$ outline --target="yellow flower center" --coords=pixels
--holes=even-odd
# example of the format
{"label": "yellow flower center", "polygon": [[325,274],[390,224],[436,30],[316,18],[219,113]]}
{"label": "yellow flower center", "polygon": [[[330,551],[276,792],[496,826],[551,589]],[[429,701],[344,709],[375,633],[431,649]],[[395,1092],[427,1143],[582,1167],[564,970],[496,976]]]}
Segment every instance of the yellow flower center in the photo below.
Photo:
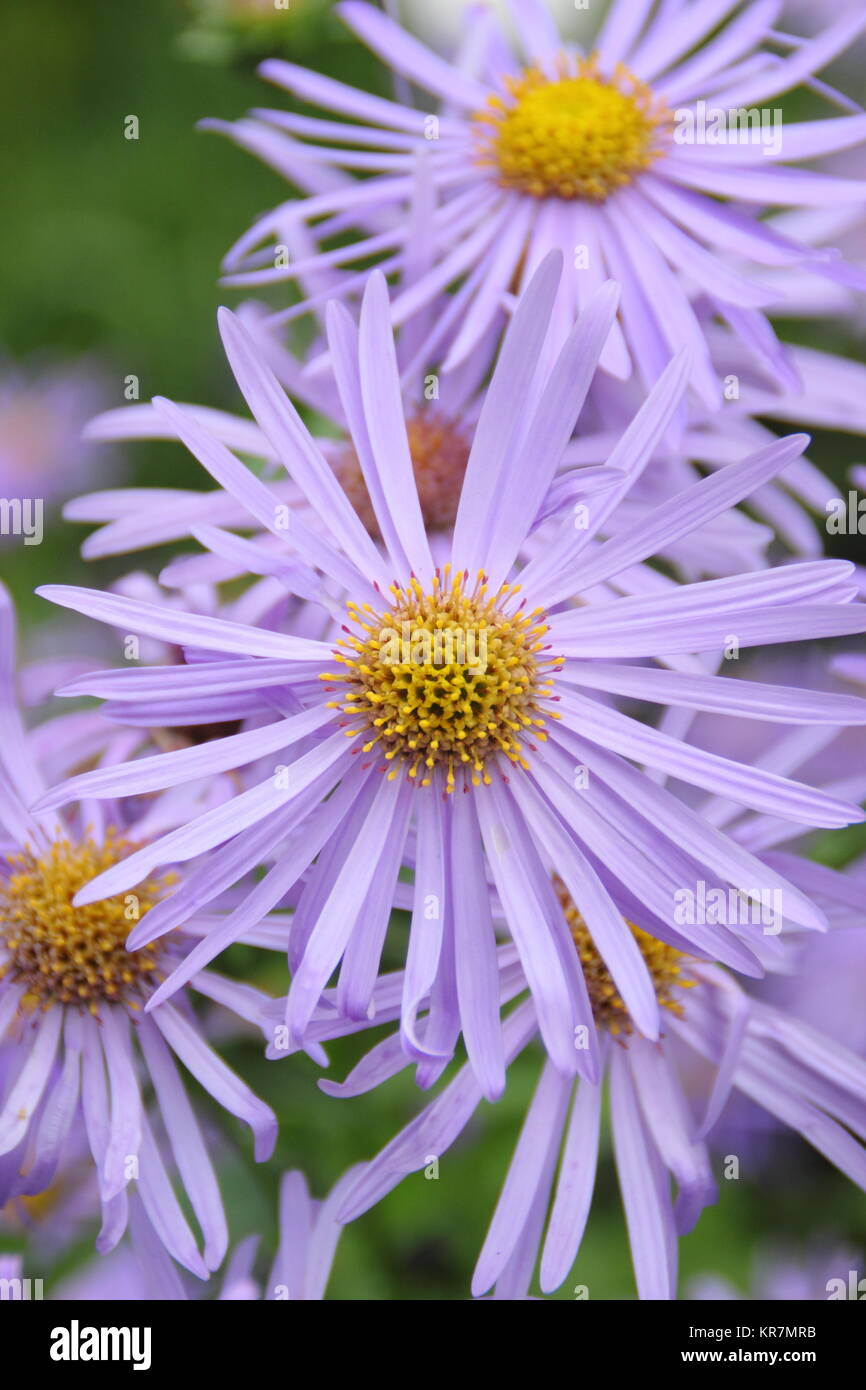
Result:
{"label": "yellow flower center", "polygon": [[144,883],[130,893],[82,907],[73,906],[73,897],[86,883],[130,853],[136,846],[110,830],[101,844],[86,836],[81,842],[55,841],[47,851],[38,855],[28,848],[7,860],[8,875],[0,874],[0,943],[8,957],[0,972],[26,985],[27,995],[45,1008],[53,1003],[77,1004],[95,1014],[102,1002],[122,1002],[135,1010],[161,977],[156,970],[162,943],[153,943],[135,952],[127,952],[124,942],[138,919],[155,904],[172,875]]}
{"label": "yellow flower center", "polygon": [[604,200],[619,187],[627,184],[662,153],[661,130],[671,119],[668,106],[623,66],[618,65],[611,79],[599,75],[596,55],[588,59],[559,58],[559,77],[553,81],[537,68],[526,69],[518,79],[506,78],[511,101],[491,95],[487,109],[475,114],[479,162],[496,168],[500,184],[539,197],[555,195],[567,199]]}
{"label": "yellow flower center", "polygon": [[[553,710],[541,711],[551,692],[550,673],[561,665],[558,658],[546,656],[544,613],[539,609],[525,613],[516,585],[505,585],[491,594],[481,573],[470,593],[466,572],[452,576],[448,565],[441,577],[438,571],[428,594],[414,578],[404,587],[391,585],[392,606],[378,613],[370,606],[348,605],[350,625],[334,656],[345,670],[323,676],[326,681],[347,685],[348,691],[330,704],[350,716],[349,737],[369,728],[372,737],[362,746],[365,753],[377,749],[387,761],[407,764],[408,776],[427,787],[437,766],[446,768],[446,791],[455,790],[455,773],[462,767],[472,784],[490,783],[490,761],[499,756],[525,769],[526,739],[545,739],[545,719],[559,717]],[[399,766],[393,767],[389,777],[398,776]]]}
{"label": "yellow flower center", "polygon": [[[407,420],[407,433],[416,487],[425,525],[428,530],[446,529],[453,526],[469,457],[470,443],[459,427],[434,408],[426,408]],[[353,447],[349,444],[337,462],[337,474],[341,484],[370,535],[381,540],[381,534],[358,459]]]}
{"label": "yellow flower center", "polygon": [[[554,875],[554,885],[580,959],[594,1017],[598,1025],[605,1027],[614,1035],[621,1033],[630,1034],[633,1030],[632,1020],[609,972],[596,948],[582,915],[570,896],[562,880]],[[627,921],[653,980],[657,999],[661,1006],[678,1015],[682,1014],[682,1004],[676,991],[693,987],[697,982],[684,974],[682,963],[688,959],[683,953],[653,937],[632,923]]]}

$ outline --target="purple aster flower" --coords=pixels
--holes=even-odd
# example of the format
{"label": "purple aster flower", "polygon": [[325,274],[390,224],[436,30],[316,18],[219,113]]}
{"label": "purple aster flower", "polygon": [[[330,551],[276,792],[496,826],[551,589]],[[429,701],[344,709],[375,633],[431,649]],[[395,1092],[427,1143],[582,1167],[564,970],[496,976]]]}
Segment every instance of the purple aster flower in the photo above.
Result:
{"label": "purple aster flower", "polygon": [[[512,320],[474,432],[446,567],[434,563],[413,478],[383,276],[371,276],[358,329],[342,305],[332,306],[330,346],[352,437],[385,547],[380,552],[243,326],[225,311],[221,323],[229,359],[258,423],[316,515],[316,527],[292,513],[289,526],[269,488],[187,413],[163,404],[178,433],[217,481],[293,553],[293,569],[279,575],[292,590],[298,573],[346,603],[338,644],[175,611],[90,590],[53,586],[41,592],[66,607],[188,649],[187,666],[107,672],[75,687],[114,701],[225,700],[267,689],[282,699],[282,717],[259,729],[72,778],[37,803],[43,809],[80,797],[103,799],[161,790],[234,768],[252,768],[239,795],[147,844],[76,894],[82,906],[123,891],[160,866],[201,859],[191,874],[130,936],[130,948],[159,939],[265,862],[269,870],[151,997],[147,1009],[166,999],[226,945],[280,905],[292,905],[287,1037],[300,1044],[331,974],[340,966],[339,1008],[350,1019],[368,1018],[400,865],[414,867],[415,886],[402,1011],[402,1045],[421,1063],[442,1067],[461,1029],[483,1092],[495,1097],[504,1085],[493,904],[497,898],[538,1006],[544,1039],[562,1072],[597,1078],[601,1066],[590,1004],[550,878],[551,865],[580,902],[592,937],[644,1035],[657,1038],[661,1019],[652,980],[623,915],[675,946],[686,946],[748,974],[762,969],[752,947],[730,930],[698,923],[672,934],[667,924],[672,886],[695,877],[744,890],[765,883],[783,896],[785,921],[819,928],[824,920],[804,895],[654,781],[663,772],[797,825],[835,827],[863,818],[860,808],[774,773],[697,749],[616,709],[613,697],[636,698],[666,707],[719,709],[761,721],[792,717],[808,726],[863,721],[864,703],[853,698],[741,683],[706,674],[697,654],[864,630],[866,615],[844,562],[813,562],[682,586],[644,563],[661,546],[711,521],[800,456],[806,437],[785,438],[683,491],[645,516],[642,530],[596,539],[649,461],[686,388],[687,362],[672,362],[604,464],[608,484],[553,516],[519,568],[515,563],[574,428],[615,309],[607,287],[591,301],[551,366],[544,350],[560,273],[555,253],[540,268]],[[418,1003],[433,988],[445,999],[442,1037],[419,1036]],[[233,538],[234,552],[255,573],[264,562],[257,544]],[[592,1035],[585,1053],[572,1046],[576,1027]]]}
{"label": "purple aster flower", "polygon": [[[764,942],[765,977],[742,982],[746,992],[805,1022],[860,1055],[866,1051],[860,1003],[866,958],[862,887],[854,879],[803,857],[818,837],[787,820],[750,811],[734,799],[704,793],[673,778],[663,778],[664,785],[688,803],[698,815],[733,838],[773,870],[792,882],[820,908],[831,930],[822,935],[791,929]],[[863,728],[805,727],[792,717],[769,727],[718,713],[671,710],[662,726],[672,728],[691,744],[805,782],[827,794],[859,802],[866,800],[866,745]],[[763,1108],[739,1093],[732,1095],[710,1137],[715,1153],[737,1153],[753,1172],[778,1158],[778,1142],[785,1129]],[[817,691],[838,692],[846,687],[829,666],[826,652],[817,647],[796,654],[782,648],[769,650],[745,662],[739,676],[747,687],[751,682],[787,684],[792,680]],[[844,666],[854,657],[838,657],[831,667]]]}
{"label": "purple aster flower", "polygon": [[[259,1160],[269,1156],[277,1133],[274,1115],[208,1046],[187,996],[144,1017],[144,1005],[184,953],[181,942],[150,939],[134,954],[124,944],[133,922],[143,924],[172,881],[171,874],[138,875],[124,896],[104,899],[98,906],[74,906],[74,895],[94,876],[133,854],[148,836],[164,831],[167,813],[157,802],[133,819],[121,803],[84,801],[74,816],[28,810],[46,786],[14,703],[14,613],[5,589],[0,589],[0,710],[5,734],[0,756],[0,1028],[4,1062],[0,1103],[0,1203],[41,1193],[53,1185],[76,1134],[84,1133],[97,1175],[103,1223],[96,1248],[110,1250],[122,1236],[127,1220],[129,1184],[133,1179],[152,1224],[172,1256],[201,1278],[222,1262],[227,1242],[225,1219],[209,1151],[176,1065],[176,1058],[225,1110],[251,1126]],[[266,1000],[254,990],[206,971],[194,980],[193,989],[255,1022]],[[41,725],[34,740],[42,749],[60,741],[67,767],[79,765],[85,748],[63,721]],[[171,1187],[170,1169],[180,1177],[204,1239],[203,1254]],[[144,1085],[154,1088],[155,1114],[143,1104]]]}
{"label": "purple aster flower", "polygon": [[[209,122],[272,163],[295,184],[312,165],[335,176],[331,190],[289,202],[261,217],[226,258],[227,283],[246,286],[328,275],[325,285],[302,309],[334,293],[334,268],[344,294],[362,286],[367,276],[342,270],[374,255],[385,271],[404,273],[409,260],[423,268],[395,299],[394,323],[404,324],[457,280],[468,288],[467,310],[444,364],[453,367],[478,349],[515,287],[524,287],[550,249],[560,249],[569,267],[556,300],[556,340],[566,338],[574,316],[608,275],[622,286],[620,313],[601,356],[604,369],[625,378],[634,370],[647,386],[676,351],[689,347],[693,388],[708,409],[721,405],[721,387],[708,353],[698,305],[727,322],[746,352],[763,358],[779,384],[797,390],[796,378],[764,315],[777,294],[760,280],[764,269],[813,270],[834,284],[866,288],[864,276],[829,251],[798,242],[760,219],[766,208],[863,207],[863,181],[800,168],[802,162],[859,144],[866,138],[864,114],[775,126],[772,141],[738,136],[731,123],[761,108],[808,81],[866,27],[862,6],[847,6],[819,38],[797,43],[774,30],[775,5],[674,3],[651,15],[649,6],[624,0],[611,4],[589,57],[563,42],[542,0],[511,0],[521,54],[513,53],[494,15],[473,8],[464,47],[452,64],[436,55],[371,5],[348,0],[337,8],[349,27],[394,70],[443,103],[436,116],[365,93],[287,62],[268,61],[261,72],[297,98],[326,110],[330,119],[267,110],[233,125]],[[360,233],[348,245],[334,246],[332,238],[350,228]],[[720,126],[724,139],[709,139],[707,120]]]}
{"label": "purple aster flower", "polygon": [[[706,1140],[730,1095],[743,1095],[807,1141],[860,1187],[866,1186],[866,1064],[853,1053],[781,1009],[749,997],[730,972],[675,950],[632,925],[633,936],[650,970],[664,1018],[664,1032],[655,1040],[642,1036],[590,938],[580,911],[561,887],[561,899],[602,1038],[600,1080],[569,1078],[546,1056],[474,1273],[472,1294],[512,1299],[528,1296],[538,1258],[541,1292],[551,1293],[566,1279],[577,1257],[592,1205],[605,1089],[609,1085],[613,1148],[639,1296],[644,1300],[676,1297],[678,1236],[688,1232],[717,1193]],[[343,1221],[355,1219],[379,1201],[405,1177],[442,1158],[473,1117],[484,1097],[469,1064],[462,1066],[446,1087],[368,1164],[338,1214]],[[519,966],[505,949],[500,956],[500,992],[509,1009],[503,1014],[502,1039],[508,1064],[534,1044],[541,1027]],[[409,1062],[389,1036],[362,1059],[343,1084],[320,1083],[330,1095],[355,1096],[385,1082]],[[325,1039],[329,1027],[324,1009],[316,1033]]]}

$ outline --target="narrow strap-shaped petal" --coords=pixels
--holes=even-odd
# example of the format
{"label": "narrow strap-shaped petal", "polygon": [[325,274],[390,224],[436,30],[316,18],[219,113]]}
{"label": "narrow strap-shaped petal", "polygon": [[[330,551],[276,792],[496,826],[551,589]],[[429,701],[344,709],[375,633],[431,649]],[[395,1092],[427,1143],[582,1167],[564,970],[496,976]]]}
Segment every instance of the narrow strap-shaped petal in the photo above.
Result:
{"label": "narrow strap-shaped petal", "polygon": [[126,1188],[111,1198],[107,1198],[107,1186],[104,1171],[104,1160],[109,1138],[109,1101],[101,1039],[101,1028],[96,1019],[86,1015],[82,1021],[83,1040],[82,1071],[82,1107],[87,1142],[95,1163],[102,1215],[102,1226],[96,1241],[96,1249],[103,1254],[116,1247],[126,1228],[128,1216],[128,1205]]}
{"label": "narrow strap-shaped petal", "polygon": [[818,36],[800,45],[792,55],[774,67],[757,74],[749,81],[737,83],[714,95],[714,105],[736,107],[758,105],[793,88],[813,73],[821,69],[847,48],[866,26],[866,13],[857,5],[845,10],[838,19],[822,30]]}
{"label": "narrow strap-shaped petal", "polygon": [[658,21],[648,26],[642,41],[629,57],[629,67],[643,80],[650,81],[695,47],[704,38],[715,30],[740,4],[741,0],[696,0],[682,10],[675,24],[668,24]]}
{"label": "narrow strap-shaped petal", "polygon": [[569,748],[618,795],[631,814],[640,815],[659,832],[723,879],[731,882],[747,897],[754,897],[758,888],[777,890],[784,905],[784,915],[805,926],[821,929],[826,920],[817,906],[791,883],[701,815],[695,813],[678,798],[613,753],[588,747],[585,741],[563,734],[560,741]]}
{"label": "narrow strap-shaped petal", "polygon": [[383,498],[410,569],[426,584],[431,579],[433,566],[425,530],[405,425],[394,341],[390,323],[390,308],[386,281],[381,273],[374,272],[369,279],[362,302],[359,327],[359,375],[367,428],[372,454],[380,478]]}
{"label": "narrow strap-shaped petal", "polygon": [[268,59],[259,66],[258,71],[262,77],[305,101],[348,116],[355,120],[408,132],[423,137],[426,113],[374,95],[321,74],[280,59]]}
{"label": "narrow strap-shaped petal", "polygon": [[270,1107],[256,1097],[246,1084],[213,1052],[194,1025],[169,1003],[154,1011],[151,1017],[173,1052],[218,1103],[250,1127],[255,1139],[255,1157],[258,1162],[266,1160],[273,1151],[277,1133],[277,1121]]}
{"label": "narrow strap-shaped petal", "polygon": [[403,779],[394,816],[374,870],[369,890],[361,902],[357,920],[341,962],[336,1004],[340,1012],[352,1020],[369,1019],[393,906],[395,890],[403,860],[408,825],[415,789],[407,779]]}
{"label": "narrow strap-shaped petal", "polygon": [[375,515],[395,573],[405,580],[413,568],[405,548],[386,494],[384,484],[372,446],[359,376],[359,351],[358,330],[348,310],[337,301],[331,300],[327,307],[328,340],[333,370],[353,445]]}
{"label": "narrow strap-shaped petal", "polygon": [[224,845],[217,860],[210,859],[189,873],[174,894],[155,905],[132,931],[127,941],[127,948],[133,950],[156,939],[187,920],[265,860],[279,842],[316,807],[338,779],[338,773],[331,774],[327,769],[287,806],[234,836]]}
{"label": "narrow strap-shaped petal", "polygon": [[[567,1077],[578,1071],[593,1082],[599,1077],[598,1041],[583,977],[557,905],[562,941],[557,943],[547,904],[541,897],[533,880],[544,873],[507,787],[495,781],[488,787],[476,789],[478,812],[487,858],[502,903],[508,928],[516,944],[537,1011],[540,1032],[554,1064]],[[565,972],[560,946],[565,945],[568,960],[576,967],[570,975]],[[577,1047],[577,1028],[585,1029],[587,1047]]]}
{"label": "narrow strap-shaped petal", "polygon": [[[338,1220],[345,1223],[366,1212],[398,1184],[403,1177],[444,1154],[468,1123],[483,1097],[471,1064],[461,1068],[449,1085],[372,1160],[364,1165],[359,1175],[351,1185],[338,1214]],[[521,1004],[504,1022],[503,1031],[506,1061],[510,1062],[526,1045],[538,1028],[532,1002]]]}
{"label": "narrow strap-shaped petal", "polygon": [[16,635],[14,609],[11,598],[4,584],[0,583],[0,725],[4,731],[0,748],[0,758],[23,805],[32,805],[45,785],[34,763],[28,754],[26,733],[19,713],[14,685],[16,665]]}
{"label": "narrow strap-shaped petal", "polygon": [[613,71],[617,64],[626,60],[640,33],[654,5],[654,0],[613,0],[607,10],[595,44],[604,71]]}
{"label": "narrow strap-shaped petal", "polygon": [[148,1010],[155,1009],[187,983],[196,979],[200,971],[230,945],[239,940],[273,908],[299,879],[352,806],[367,775],[361,769],[353,768],[334,793],[304,821],[304,834],[287,846],[274,865],[245,896],[239,906],[208,931],[161,984],[148,1003]]}
{"label": "narrow strap-shaped petal", "polygon": [[669,1196],[663,1189],[659,1158],[647,1133],[634,1090],[627,1053],[618,1046],[611,1049],[611,1117],[616,1165],[626,1218],[639,1298],[650,1300],[671,1300],[675,1295],[675,1272],[671,1264],[672,1215]]}
{"label": "narrow strap-shaped petal", "polygon": [[553,366],[520,446],[505,463],[491,535],[486,546],[485,567],[493,589],[505,578],[526,536],[528,527],[542,503],[574,430],[594,377],[602,350],[614,321],[619,297],[617,287],[608,281],[596,293],[585,307]]}
{"label": "narrow strap-shaped petal", "polygon": [[535,1201],[551,1145],[559,1149],[572,1083],[558,1072],[552,1061],[548,1060],[545,1064],[528,1109],[497,1205],[473,1274],[472,1293],[477,1297],[486,1292],[499,1277],[516,1246]]}
{"label": "narrow strap-shaped petal", "polygon": [[319,744],[292,765],[292,777],[289,789],[284,786],[279,775],[275,774],[226,803],[220,804],[122,860],[92,880],[75,897],[75,905],[82,906],[133,887],[159,864],[183,862],[219,845],[281,809],[329,768],[341,761],[348,753],[347,742],[340,732]]}
{"label": "narrow strap-shaped petal", "polygon": [[693,1124],[682,1089],[671,1065],[665,1045],[634,1037],[629,1044],[629,1063],[636,1093],[649,1132],[663,1162],[676,1178],[679,1190],[674,1211],[678,1234],[687,1234],[693,1227],[704,1207],[715,1202],[717,1193],[706,1151],[693,1135]]}
{"label": "narrow strap-shaped petal", "polygon": [[162,1035],[150,1019],[144,1019],[139,1027],[138,1038],[158,1100],[161,1114],[180,1175],[205,1239],[205,1262],[209,1269],[217,1269],[222,1262],[228,1245],[228,1230],[216,1175],[194,1111]]}
{"label": "narrow strap-shaped petal", "polygon": [[711,1132],[727,1104],[736,1081],[737,1071],[748,1026],[751,1001],[728,973],[700,964],[695,971],[700,976],[708,976],[719,991],[719,1001],[727,1015],[727,1027],[723,1045],[703,1117],[696,1133],[696,1139],[702,1140]]}
{"label": "narrow strap-shaped petal", "polygon": [[687,388],[690,365],[687,354],[681,354],[668,365],[609,455],[607,465],[618,479],[614,486],[594,497],[590,510],[590,522],[586,529],[576,529],[573,516],[567,517],[552,545],[528,563],[522,574],[522,583],[533,602],[549,608],[575,593],[571,578],[575,558],[593,538],[637,481],[670,424]]}
{"label": "narrow strap-shaped petal", "polygon": [[557,677],[558,681],[682,708],[734,714],[742,717],[785,724],[860,725],[866,723],[866,701],[861,697],[737,679],[716,675],[703,676],[646,666],[638,668],[602,662],[569,661]]}
{"label": "narrow strap-shaped petal", "polygon": [[448,891],[453,906],[455,941],[455,969],[462,1030],[469,1058],[482,1092],[489,1100],[497,1099],[505,1088],[505,1068],[500,1018],[496,942],[487,889],[481,838],[473,796],[456,793],[452,816],[450,857],[452,876]]}
{"label": "narrow strap-shaped petal", "polygon": [[445,912],[453,910],[446,896],[445,857],[445,813],[437,786],[429,788],[429,794],[419,798],[417,808],[417,845],[412,916],[405,969],[400,1031],[402,1044],[407,1056],[419,1061],[426,1057],[448,1055],[433,1051],[416,1034],[416,1021],[421,1002],[430,993],[436,978],[442,941]]}
{"label": "narrow strap-shaped petal", "polygon": [[[63,1034],[63,1064],[61,1074],[45,1101],[39,1121],[34,1147],[36,1158],[28,1170],[22,1191],[23,1195],[38,1195],[52,1185],[62,1156],[62,1151],[78,1107],[80,1095],[81,1056],[83,1044],[82,1019],[77,1012],[65,1011]],[[0,1022],[0,1037],[5,1030]]]}
{"label": "narrow strap-shaped petal", "polygon": [[805,785],[681,743],[616,711],[571,693],[563,693],[560,704],[565,724],[594,742],[625,756],[661,769],[694,785],[726,793],[747,806],[811,825],[827,824],[829,828],[837,828],[864,818],[860,809]]}
{"label": "narrow strap-shaped petal", "polygon": [[198,1278],[207,1279],[209,1271],[198,1250],[195,1239],[177,1200],[147,1119],[142,1115],[141,1161],[138,1190],[145,1211],[154,1229],[165,1247],[176,1260]]}
{"label": "narrow strap-shaped petal", "polygon": [[303,1296],[307,1301],[322,1300],[324,1296],[342,1227],[336,1220],[336,1214],[352,1184],[361,1171],[360,1165],[356,1165],[343,1174],[323,1201],[316,1203],[312,1229],[308,1243],[306,1266],[304,1274]]}
{"label": "narrow strap-shaped petal", "polygon": [[212,740],[205,745],[182,749],[135,760],[118,768],[106,767],[72,778],[41,798],[45,807],[55,806],[83,797],[107,797],[135,795],[176,786],[187,781],[242,767],[263,757],[291,746],[333,719],[332,711],[324,708],[313,708],[288,719],[281,719],[260,728]]}
{"label": "narrow strap-shaped petal", "polygon": [[300,1042],[325,985],[341,958],[355,926],[385,844],[404,811],[407,780],[399,777],[392,780],[383,777],[369,812],[360,826],[348,855],[340,867],[311,932],[301,961],[292,981],[287,1003],[287,1022],[294,1040]]}
{"label": "narrow strap-shaped petal", "polygon": [[36,589],[39,595],[64,607],[119,628],[158,638],[169,643],[249,656],[258,656],[307,661],[330,658],[333,650],[325,643],[295,638],[234,622],[188,613],[95,590],[58,585],[47,585]]}
{"label": "narrow strap-shaped petal", "polygon": [[783,0],[754,0],[715,36],[700,46],[692,55],[654,83],[655,89],[663,94],[670,104],[680,103],[702,92],[702,84],[739,59],[761,41],[774,24],[783,8]]}
{"label": "narrow strap-shaped petal", "polygon": [[279,1207],[279,1243],[266,1290],[266,1298],[287,1298],[292,1301],[304,1298],[304,1276],[315,1207],[308,1190],[306,1180],[300,1171],[291,1171],[283,1174],[280,1184]]}
{"label": "narrow strap-shaped petal", "polygon": [[172,666],[144,666],[125,669],[117,668],[88,672],[68,682],[54,693],[72,698],[87,695],[118,701],[163,701],[171,697],[205,697],[291,684],[296,678],[304,681],[315,679],[325,666],[324,661],[289,667],[283,661],[262,659],[239,659]]}
{"label": "narrow strap-shaped petal", "polygon": [[640,535],[625,534],[608,540],[595,552],[592,559],[577,567],[574,580],[576,591],[590,588],[611,578],[629,566],[660,552],[681,536],[709,523],[726,510],[744,500],[762,483],[774,477],[805,450],[809,437],[801,434],[786,437],[741,461],[713,474],[649,511],[643,519]]}
{"label": "narrow strap-shaped petal", "polygon": [[372,5],[354,0],[343,0],[334,7],[342,19],[362,41],[383,59],[388,65],[447,102],[474,109],[483,107],[489,90],[433,53]]}
{"label": "narrow strap-shaped petal", "polygon": [[561,275],[562,259],[558,253],[551,253],[538,270],[519,302],[506,334],[494,374],[487,391],[475,433],[460,498],[453,538],[452,555],[455,566],[473,572],[483,565],[485,543],[496,504],[496,495],[507,464],[507,452],[513,435],[520,425],[547,330],[550,312]]}
{"label": "narrow strap-shaped petal", "polygon": [[225,349],[239,386],[259,424],[320,519],[361,575],[387,583],[379,554],[331,469],[318,450],[291,402],[284,392],[268,364],[260,356],[255,341],[244,324],[227,310],[221,310],[219,322]]}
{"label": "narrow strap-shaped petal", "polygon": [[562,42],[555,22],[543,0],[508,0],[508,8],[518,33],[525,54],[531,62],[544,64],[562,50]]}
{"label": "narrow strap-shaped petal", "polygon": [[128,1016],[123,1008],[111,1006],[103,1010],[101,1040],[109,1086],[110,1104],[109,1132],[104,1162],[104,1172],[107,1196],[111,1198],[121,1191],[130,1179],[129,1163],[138,1159],[141,1138],[142,1102],[130,1036]]}
{"label": "narrow strap-shaped petal", "polygon": [[657,1037],[659,1028],[659,1011],[652,980],[634,936],[575,840],[529,779],[515,779],[513,794],[533,835],[544,849],[566,887],[572,901],[583,917],[595,945],[606,965],[635,1024],[646,1037]]}
{"label": "narrow strap-shaped petal", "polygon": [[[615,879],[614,892],[620,902],[623,888],[654,917],[649,932],[661,939],[670,939],[671,904],[676,902],[676,893],[694,874],[694,861],[682,855],[676,846],[667,845],[667,854],[660,854],[659,837],[651,822],[630,811],[629,806],[607,788],[602,777],[592,777],[586,787],[578,791],[573,784],[575,756],[552,741],[541,750],[532,764],[531,776],[591,854],[597,873],[603,865],[605,882]],[[681,946],[685,937],[698,952],[723,962],[749,976],[759,976],[764,972],[752,952],[729,930],[711,923],[690,924],[673,943]],[[634,909],[629,909],[625,914],[634,921]]]}
{"label": "narrow strap-shaped petal", "polygon": [[62,1029],[63,1009],[55,1007],[43,1015],[33,1030],[25,1060],[11,1088],[0,1116],[0,1156],[14,1149],[27,1132],[30,1122],[49,1081]]}
{"label": "narrow strap-shaped petal", "polygon": [[579,1251],[591,1205],[598,1159],[601,1112],[602,1087],[582,1080],[577,1083],[541,1261],[540,1280],[542,1292],[549,1293],[559,1287],[569,1272]]}

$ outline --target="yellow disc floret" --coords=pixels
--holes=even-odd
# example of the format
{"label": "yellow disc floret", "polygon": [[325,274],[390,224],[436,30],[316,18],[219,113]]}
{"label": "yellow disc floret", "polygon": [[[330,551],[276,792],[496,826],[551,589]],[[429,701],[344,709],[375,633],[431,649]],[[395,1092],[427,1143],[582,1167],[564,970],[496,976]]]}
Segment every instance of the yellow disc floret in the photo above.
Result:
{"label": "yellow disc floret", "polygon": [[445,790],[452,793],[461,767],[471,784],[490,783],[490,761],[497,757],[525,769],[528,740],[545,738],[545,719],[559,717],[551,710],[541,708],[551,697],[550,673],[560,665],[559,658],[546,656],[544,613],[539,609],[527,613],[519,597],[519,585],[506,585],[491,593],[482,573],[470,591],[466,572],[454,574],[448,565],[441,576],[437,570],[429,593],[414,578],[405,586],[391,585],[391,606],[378,613],[370,605],[348,605],[350,624],[334,655],[345,669],[322,678],[349,687],[332,705],[350,716],[349,736],[371,731],[362,751],[381,753],[396,777],[402,764],[410,778],[427,787],[437,766],[445,770]]}
{"label": "yellow disc floret", "polygon": [[[632,1020],[612,978],[593,941],[582,915],[570,896],[563,882],[555,875],[554,884],[580,960],[594,1017],[599,1027],[606,1027],[613,1035],[633,1032]],[[683,964],[688,958],[680,951],[658,940],[627,920],[626,925],[634,937],[653,981],[659,1005],[678,1015],[683,1013],[678,991],[693,987],[696,982],[683,973]]]}
{"label": "yellow disc floret", "polygon": [[631,180],[664,152],[664,128],[671,120],[669,108],[621,64],[609,78],[600,74],[597,58],[571,59],[562,56],[558,63],[558,76],[552,79],[537,68],[526,69],[519,78],[506,78],[509,99],[491,95],[487,108],[475,115],[479,162],[493,167],[501,184],[535,196],[600,201]]}
{"label": "yellow disc floret", "polygon": [[0,873],[0,945],[6,958],[0,972],[23,984],[30,999],[45,1007],[53,1003],[77,1005],[95,1014],[102,1002],[120,1002],[136,1009],[161,977],[157,969],[161,946],[158,942],[129,953],[124,944],[136,921],[156,903],[170,876],[144,883],[133,892],[81,907],[73,906],[73,898],[85,884],[129,854],[136,847],[111,830],[100,844],[88,836],[80,841],[56,840],[43,853],[26,848],[6,861],[6,873]]}

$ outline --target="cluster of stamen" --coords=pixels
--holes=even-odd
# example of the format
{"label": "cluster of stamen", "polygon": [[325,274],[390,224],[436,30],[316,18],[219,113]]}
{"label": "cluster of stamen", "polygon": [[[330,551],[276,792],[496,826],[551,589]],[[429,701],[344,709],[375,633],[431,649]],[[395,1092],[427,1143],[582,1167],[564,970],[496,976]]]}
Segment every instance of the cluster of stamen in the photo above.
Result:
{"label": "cluster of stamen", "polygon": [[[580,960],[595,1021],[614,1035],[632,1033],[633,1025],[629,1013],[606,966],[595,945],[581,913],[570,896],[562,880],[555,876],[554,885]],[[684,974],[683,963],[688,959],[683,953],[653,937],[632,923],[625,922],[634,937],[652,979],[659,1005],[678,1016],[683,1013],[679,991],[693,987],[697,982]]]}
{"label": "cluster of stamen", "polygon": [[[470,451],[470,442],[458,426],[439,410],[428,407],[412,415],[406,422],[409,447],[417,493],[425,526],[428,531],[450,528],[454,523]],[[350,444],[336,460],[337,476],[367,531],[376,539],[381,539],[381,533],[356,452]]]}
{"label": "cluster of stamen", "polygon": [[533,66],[516,78],[505,78],[510,99],[490,95],[487,108],[474,114],[478,163],[495,168],[499,183],[534,196],[602,201],[649,166],[665,150],[664,134],[672,119],[668,106],[620,63],[609,77],[600,72],[597,56],[572,59],[560,54],[555,79]]}
{"label": "cluster of stamen", "polygon": [[170,880],[169,875],[142,884],[133,892],[81,907],[73,906],[73,898],[84,885],[128,855],[136,846],[110,830],[101,843],[87,836],[80,841],[57,840],[43,853],[26,848],[8,859],[0,876],[0,941],[7,958],[0,971],[24,985],[31,1002],[45,1008],[54,1003],[76,1005],[96,1015],[102,1003],[119,1002],[137,1010],[162,977],[158,967],[162,943],[154,943],[130,953],[124,944],[135,923],[155,904]]}
{"label": "cluster of stamen", "polygon": [[453,574],[447,565],[442,574],[437,571],[428,594],[414,578],[405,586],[391,585],[391,606],[378,613],[369,605],[348,604],[350,623],[334,654],[343,669],[323,676],[323,680],[349,688],[330,704],[349,716],[348,737],[370,730],[362,751],[382,754],[392,779],[402,766],[422,786],[430,786],[435,768],[445,768],[445,791],[454,792],[459,771],[464,773],[463,785],[490,783],[490,760],[497,756],[526,769],[525,751],[533,745],[526,740],[545,739],[545,719],[559,717],[541,705],[551,698],[551,673],[561,665],[559,658],[546,656],[544,613],[539,609],[526,613],[516,585],[505,585],[491,593],[481,572],[470,591],[468,572]]}

